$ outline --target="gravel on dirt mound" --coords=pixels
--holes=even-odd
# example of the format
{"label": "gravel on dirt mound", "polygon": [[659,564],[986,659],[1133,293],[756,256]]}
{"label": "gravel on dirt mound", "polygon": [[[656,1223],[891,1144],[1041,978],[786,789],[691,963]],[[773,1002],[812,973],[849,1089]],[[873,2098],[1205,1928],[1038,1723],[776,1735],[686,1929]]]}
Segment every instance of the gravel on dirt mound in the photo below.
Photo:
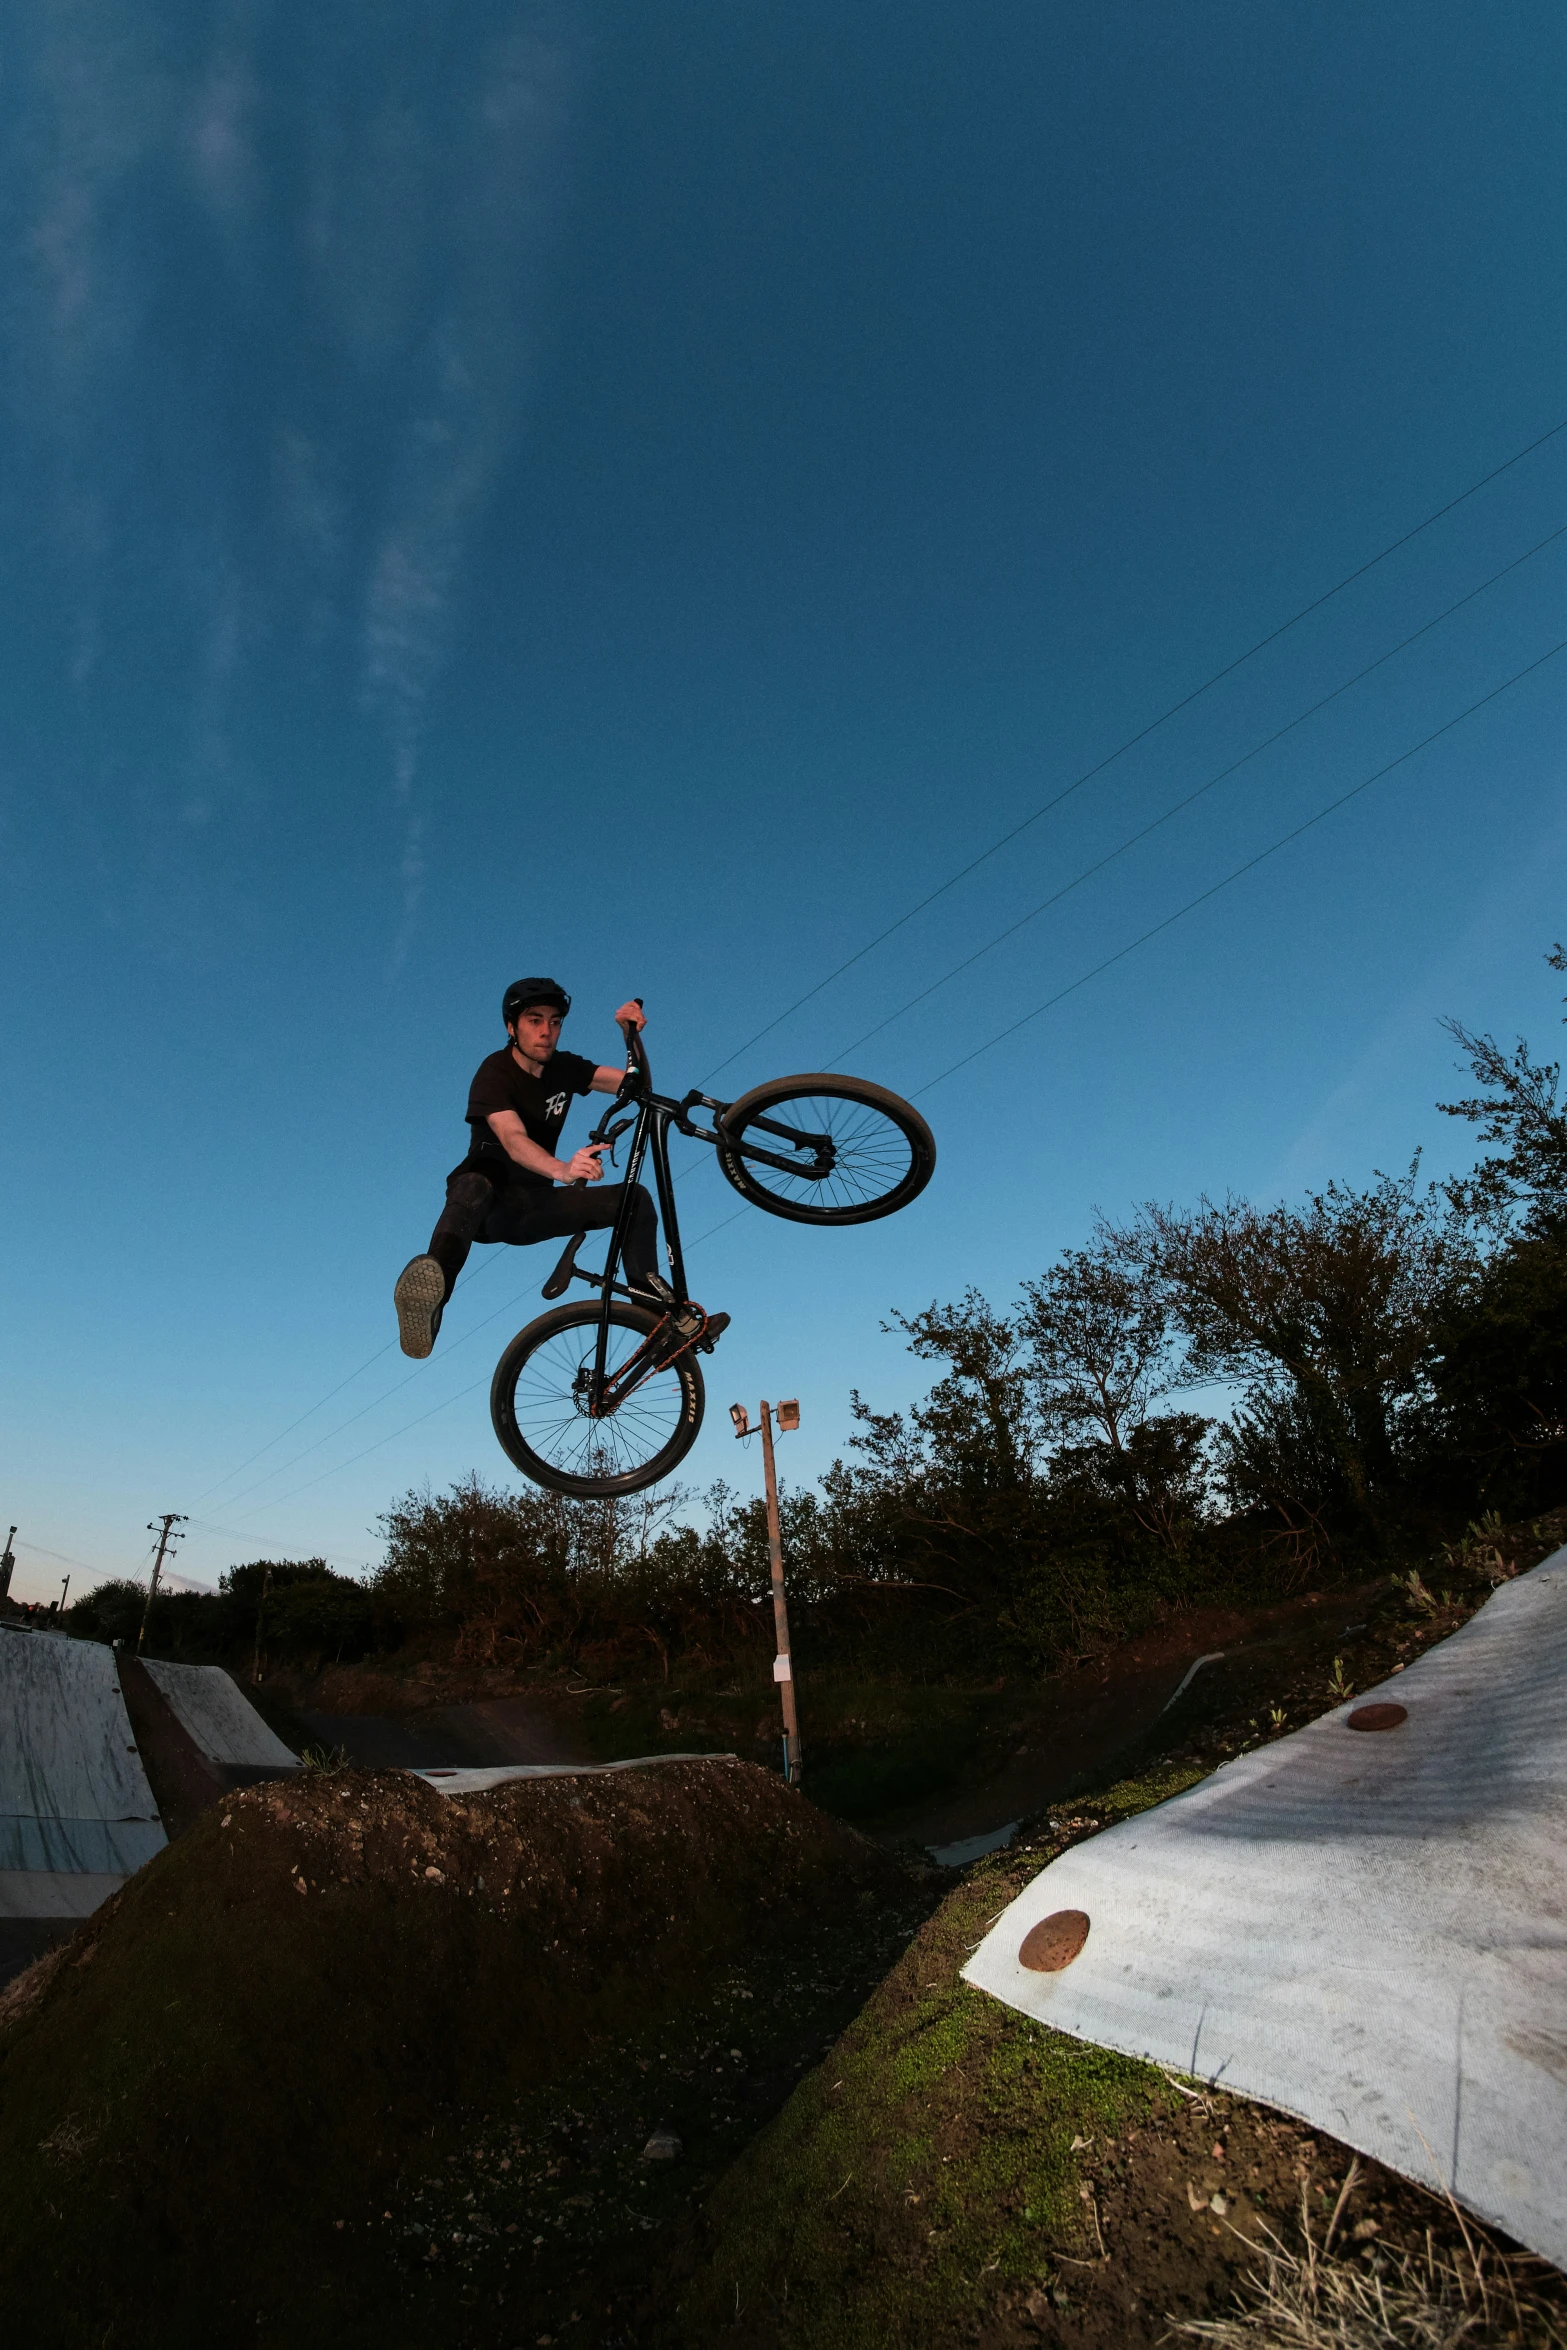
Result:
{"label": "gravel on dirt mound", "polygon": [[479,2106],[559,2077],[614,2035],[675,2007],[749,1946],[781,1940],[869,1893],[879,1898],[907,1888],[887,1857],[751,1764],[715,1759],[611,1775],[519,1782],[456,1801],[403,1774],[320,1773],[239,1793],[151,1864],[72,1939],[0,1994],[0,2285],[14,2339],[36,2345],[261,2342],[256,2313],[291,2279],[290,2344],[402,2339],[391,2282],[367,2269],[356,2227]]}

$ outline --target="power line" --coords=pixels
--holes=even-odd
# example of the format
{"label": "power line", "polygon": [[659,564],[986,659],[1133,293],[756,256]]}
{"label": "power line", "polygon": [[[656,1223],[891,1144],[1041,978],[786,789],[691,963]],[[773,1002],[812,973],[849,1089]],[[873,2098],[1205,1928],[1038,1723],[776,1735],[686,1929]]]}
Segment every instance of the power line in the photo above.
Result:
{"label": "power line", "polygon": [[1404,639],[1176,802],[1074,877],[835,1054],[824,1066],[833,1067],[988,954],[1230,777],[1528,561],[1567,534],[1565,523]]}
{"label": "power line", "polygon": [[[244,1497],[274,1476],[284,1473],[360,1420],[408,1384],[422,1375],[422,1367],[404,1376],[347,1419],[282,1464],[265,1473],[249,1487],[229,1496],[225,1506],[231,1506],[233,1501]],[[518,1292],[443,1349],[443,1360],[496,1319],[509,1312],[519,1304],[524,1293]]]}
{"label": "power line", "polygon": [[1340,795],[1172,913],[1028,1013],[955,1062],[917,1090],[912,1098],[918,1099],[1169,928],[1307,832],[1567,649],[1565,639],[1344,793]]}
{"label": "power line", "polygon": [[486,1373],[478,1379],[357,1454],[312,1478],[284,1495],[243,1514],[247,1516],[262,1514],[279,1507],[296,1496],[331,1477],[385,1446],[489,1382],[492,1374]]}
{"label": "power line", "polygon": [[279,1443],[384,1356],[395,1342],[388,1341],[333,1389],[314,1403],[293,1422],[197,1496],[197,1506]]}
{"label": "power line", "polygon": [[[196,1531],[243,1545],[253,1542],[258,1538],[252,1533],[193,1517],[188,1521]],[[340,1554],[326,1558],[326,1563],[335,1568],[371,1570],[374,1562],[344,1557]]]}
{"label": "power line", "polygon": [[[711,1070],[702,1082],[705,1084],[839,978],[884,942],[1113,764],[1285,635],[1361,579],[1365,577],[1396,553],[1503,475],[1556,438],[1567,428],[1566,417],[1476,480],[1301,608],[1299,610],[1166,709],[995,841],[977,857],[971,860],[874,937],[796,1000]],[[1290,731],[1557,537],[1562,535],[1561,531],[1554,532],[1525,555],[1505,567],[1481,588],[1472,591],[1455,605],[1354,677],[1338,688],[1336,688],[1333,694],[1326,697],[1187,797],[1022,919],[1023,920],[1006,930],[962,964],[956,966],[942,981],[934,983],[934,987],[924,991],[855,1042],[843,1050],[853,1050],[916,1003],[970,966],[968,964],[1004,941],[1013,931],[1034,918],[1094,873],[1136,844],[1146,835],[1186,807],[1228,775],[1273,744],[1281,735]],[[918,1091],[924,1093],[1139,947],[1299,836],[1356,795],[1531,672],[1526,669],[1343,796],[1246,863],[1204,893],[1023,1018],[975,1050],[977,1051],[956,1062]],[[197,1497],[198,1505],[292,1433],[317,1411],[389,1352],[394,1342],[388,1342],[274,1437]],[[367,1414],[372,1409],[391,1394],[396,1392],[409,1381],[400,1381],[347,1421],[298,1455],[292,1457],[296,1461],[308,1457],[310,1451],[319,1449],[321,1444],[331,1441],[331,1437]],[[688,1244],[694,1248],[740,1217],[746,1211],[738,1210]],[[433,1407],[432,1411],[407,1424],[408,1427],[419,1425],[422,1419],[432,1416],[434,1412],[446,1408],[444,1404]],[[243,1498],[244,1493],[256,1490],[256,1485],[268,1481],[266,1476],[230,1499]],[[460,1396],[472,1392],[472,1387],[459,1391],[459,1395],[446,1399],[448,1402],[458,1401]],[[474,1326],[474,1330],[464,1335],[473,1336],[478,1328],[484,1327],[484,1322]],[[364,1452],[353,1456],[353,1460],[366,1457]],[[324,1477],[338,1472],[331,1470],[322,1473]],[[380,1449],[380,1444],[367,1448],[367,1451]],[[308,1484],[295,1489],[296,1492],[308,1489]],[[1542,656],[1542,661],[1553,657],[1552,653]],[[486,1321],[497,1318],[497,1315],[486,1317]],[[352,1465],[352,1462],[339,1464],[340,1467]],[[269,1474],[283,1473],[282,1468]],[[262,1509],[277,1505],[260,1505]],[[309,1484],[321,1481],[320,1479],[312,1479]],[[381,1440],[382,1443],[392,1441],[392,1438]],[[258,1512],[245,1513],[246,1515],[258,1514]],[[481,1273],[489,1268],[481,1267]],[[1539,667],[1539,662],[1530,666]],[[284,1496],[283,1500],[293,1496]],[[463,1341],[457,1341],[457,1344],[461,1344]],[[240,1537],[234,1536],[233,1538],[239,1539]],[[1560,650],[1561,648],[1555,648],[1554,650]]]}
{"label": "power line", "polygon": [[749,1203],[729,1215],[687,1244],[689,1248],[696,1248],[745,1214],[749,1212]]}
{"label": "power line", "polygon": [[[80,1571],[108,1578],[120,1575],[124,1570],[99,1566],[24,1540],[15,1539],[15,1548],[37,1556],[42,1556]],[[154,1545],[149,1544],[137,1566],[143,1565],[150,1556]]]}
{"label": "power line", "polygon": [[1072,795],[1267,648],[1523,460],[1567,430],[1566,417],[1380,550],[1165,710],[1018,823],[820,980],[711,1070],[702,1081],[704,1086],[822,991]]}
{"label": "power line", "polygon": [[[389,1340],[344,1379],[309,1407],[285,1428],[196,1497],[196,1506],[216,1492],[282,1441],[309,1418],[370,1368],[396,1345],[396,1340]],[[498,1260],[491,1260],[478,1266],[470,1276],[466,1286],[471,1287],[474,1281],[482,1277]],[[243,1490],[254,1490],[254,1486]],[[231,1495],[231,1499],[240,1497]]]}
{"label": "power line", "polygon": [[[1531,662],[1308,817],[1090,970],[916,1089],[912,1098],[918,1099],[1174,925],[1299,838],[1562,653],[1567,647],[1566,637]],[[245,1515],[264,1514],[362,1460],[485,1384],[483,1376],[355,1455]],[[743,1206],[688,1244],[693,1249],[747,1213]],[[496,1319],[505,1306],[486,1319]],[[464,1336],[475,1335],[482,1323]]]}

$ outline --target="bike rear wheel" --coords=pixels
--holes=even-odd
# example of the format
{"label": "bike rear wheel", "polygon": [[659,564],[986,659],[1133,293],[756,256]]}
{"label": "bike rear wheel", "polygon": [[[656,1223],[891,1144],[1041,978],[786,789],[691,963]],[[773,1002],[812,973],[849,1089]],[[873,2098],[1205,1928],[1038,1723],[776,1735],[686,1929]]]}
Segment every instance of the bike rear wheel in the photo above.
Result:
{"label": "bike rear wheel", "polygon": [[[578,1498],[604,1498],[637,1492],[669,1475],[693,1445],[702,1423],[706,1392],[692,1348],[636,1385],[614,1410],[602,1417],[591,1417],[586,1406],[601,1312],[599,1304],[584,1301],[559,1308],[528,1325],[513,1339],[497,1365],[491,1392],[491,1420],[502,1448],[522,1474],[543,1488]],[[658,1317],[645,1309],[617,1302],[611,1306],[606,1372],[610,1378],[631,1359],[658,1324]]]}
{"label": "bike rear wheel", "polygon": [[728,1181],[752,1204],[783,1218],[819,1225],[845,1225],[874,1220],[900,1210],[922,1191],[934,1170],[937,1146],[925,1120],[908,1102],[872,1082],[819,1072],[770,1081],[733,1102],[719,1120],[719,1163]]}

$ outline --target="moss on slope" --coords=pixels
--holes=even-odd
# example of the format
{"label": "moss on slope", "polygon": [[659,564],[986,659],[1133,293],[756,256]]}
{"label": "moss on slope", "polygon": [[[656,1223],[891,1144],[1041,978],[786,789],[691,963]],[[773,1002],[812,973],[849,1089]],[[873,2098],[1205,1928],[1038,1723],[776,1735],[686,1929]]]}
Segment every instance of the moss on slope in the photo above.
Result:
{"label": "moss on slope", "polygon": [[1189,1769],[1116,1788],[1042,1847],[1002,1856],[974,1873],[948,1897],[833,2052],[719,2186],[710,2206],[701,2268],[686,2286],[667,2331],[670,2341],[751,2350],[932,2350],[968,2338],[975,2322],[1006,2288],[1070,2292],[1071,2266],[1098,2256],[1091,2207],[1081,2195],[1080,2147],[1116,2136],[1170,2094],[1159,2070],[1045,2029],[962,1982],[959,1970],[994,1918],[1045,1861],[1080,1835],[1178,1792],[1202,1774]]}

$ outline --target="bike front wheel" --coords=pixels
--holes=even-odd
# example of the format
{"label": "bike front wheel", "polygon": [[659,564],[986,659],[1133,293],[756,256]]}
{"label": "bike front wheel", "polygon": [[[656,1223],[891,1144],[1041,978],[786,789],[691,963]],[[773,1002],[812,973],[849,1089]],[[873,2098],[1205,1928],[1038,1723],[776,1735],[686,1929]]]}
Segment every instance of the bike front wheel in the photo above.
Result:
{"label": "bike front wheel", "polygon": [[845,1225],[874,1220],[900,1210],[923,1190],[934,1170],[937,1146],[925,1120],[908,1102],[872,1082],[820,1072],[775,1080],[757,1087],[729,1106],[718,1119],[720,1167],[728,1180],[749,1202],[779,1217],[819,1225]]}
{"label": "bike front wheel", "polygon": [[[601,1313],[600,1305],[585,1301],[556,1309],[524,1328],[511,1342],[497,1365],[491,1392],[492,1423],[503,1450],[523,1475],[546,1489],[583,1499],[604,1498],[637,1492],[669,1475],[689,1450],[701,1427],[705,1401],[703,1377],[690,1347],[667,1367],[638,1380],[611,1411],[597,1417],[590,1412],[590,1392]],[[612,1387],[659,1322],[650,1311],[617,1302],[611,1306],[605,1377]]]}

